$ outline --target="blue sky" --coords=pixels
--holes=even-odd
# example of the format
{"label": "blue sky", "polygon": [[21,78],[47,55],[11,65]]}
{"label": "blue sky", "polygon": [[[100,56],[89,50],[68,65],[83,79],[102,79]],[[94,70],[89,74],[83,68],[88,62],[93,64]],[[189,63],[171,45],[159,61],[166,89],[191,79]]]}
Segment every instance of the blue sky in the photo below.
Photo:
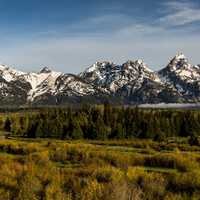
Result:
{"label": "blue sky", "polygon": [[116,63],[122,63],[130,59],[133,60],[141,58],[148,64],[151,69],[157,70],[166,65],[171,57],[172,57],[178,52],[183,52],[191,61],[194,65],[200,63],[200,4],[200,0],[168,0],[87,0],[0,0],[0,60],[2,63],[14,66],[19,69],[26,71],[37,71],[43,66],[50,66],[55,70],[73,73],[77,73],[89,66],[96,61],[110,60]]}

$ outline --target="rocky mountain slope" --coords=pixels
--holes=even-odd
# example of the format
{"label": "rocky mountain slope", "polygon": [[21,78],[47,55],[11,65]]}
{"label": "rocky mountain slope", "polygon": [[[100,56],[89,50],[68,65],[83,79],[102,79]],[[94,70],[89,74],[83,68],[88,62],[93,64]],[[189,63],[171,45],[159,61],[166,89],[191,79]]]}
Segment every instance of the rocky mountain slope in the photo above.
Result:
{"label": "rocky mountain slope", "polygon": [[161,80],[165,83],[173,86],[174,89],[177,90],[180,95],[187,101],[191,101],[191,102],[200,100],[200,66],[198,65],[194,65],[196,66],[191,65],[186,57],[182,54],[177,54],[171,61],[166,68],[163,69],[159,71],[159,75]]}
{"label": "rocky mountain slope", "polygon": [[4,65],[0,65],[0,101],[1,105],[25,105],[34,104],[57,105],[68,103],[78,103],[83,102],[100,103],[106,100],[111,100],[112,102],[130,104],[155,103],[175,103],[200,102],[200,65],[191,65],[186,57],[182,54],[177,54],[165,68],[157,72],[150,70],[147,65],[142,60],[128,61],[120,66],[110,62],[97,62],[78,75],[68,74],[53,71],[46,67],[39,72],[25,73]]}

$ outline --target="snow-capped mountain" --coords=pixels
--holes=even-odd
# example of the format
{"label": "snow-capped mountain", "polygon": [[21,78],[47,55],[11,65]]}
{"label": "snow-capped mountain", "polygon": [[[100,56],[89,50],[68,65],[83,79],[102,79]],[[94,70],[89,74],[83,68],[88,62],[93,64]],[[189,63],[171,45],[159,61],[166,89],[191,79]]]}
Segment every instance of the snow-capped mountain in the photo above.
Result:
{"label": "snow-capped mountain", "polygon": [[38,73],[32,73],[24,74],[18,77],[19,79],[29,83],[31,87],[27,95],[28,95],[27,100],[32,101],[38,96],[40,96],[45,93],[55,93],[56,91],[55,83],[57,78],[60,76],[61,76],[62,73],[53,71],[45,67]]}
{"label": "snow-capped mountain", "polygon": [[191,65],[186,57],[181,53],[175,56],[170,62],[167,66],[167,67],[163,69],[158,72],[159,75],[161,80],[167,84],[172,86],[173,88],[177,90],[179,94],[189,101],[195,101],[193,100],[199,101],[200,99],[200,66],[198,65],[194,65],[196,66]]}
{"label": "snow-capped mountain", "polygon": [[125,63],[121,65],[117,65],[112,63],[106,62],[97,62],[87,69],[82,73],[79,76],[86,80],[90,83],[94,84],[97,86],[102,87],[106,89],[111,93],[114,93],[128,84],[132,82],[136,83],[138,84],[134,87],[140,87],[142,83],[145,79],[151,79],[151,80],[159,82],[160,80],[158,76],[152,71],[148,68],[146,64],[141,60],[138,60],[134,61],[128,61]]}
{"label": "snow-capped mountain", "polygon": [[5,79],[5,80],[9,82],[16,79],[17,77],[24,74],[23,72],[19,71],[16,70],[12,68],[5,65],[0,65],[0,76]]}
{"label": "snow-capped mountain", "polygon": [[77,98],[84,96],[91,96],[95,94],[95,92],[97,96],[102,93],[92,85],[88,83],[83,80],[78,76],[71,74],[66,74],[59,72],[54,71],[48,68],[49,67],[45,67],[39,72],[35,72],[25,73],[14,69],[4,65],[0,65],[0,97],[1,97],[0,101],[2,105],[9,104],[13,105],[35,104],[39,103],[40,104],[59,104],[59,102],[65,103],[64,100],[68,101],[70,98],[77,101]]}
{"label": "snow-capped mountain", "polygon": [[163,102],[168,103],[193,102],[200,102],[200,65],[191,65],[186,57],[182,54],[177,54],[165,68],[157,72],[150,70],[147,64],[143,60],[128,61],[121,65],[119,65],[109,62],[97,62],[78,75],[68,74],[57,72],[45,67],[40,71],[27,73],[15,70],[15,69],[4,65],[0,65],[0,101],[1,105],[8,105],[47,104],[62,104],[74,102],[95,102],[100,103],[106,100],[112,99],[112,102],[131,104],[150,103],[159,103]]}
{"label": "snow-capped mountain", "polygon": [[112,63],[106,62],[101,62],[103,63],[98,62],[93,65],[80,74],[79,76],[86,80],[90,83],[98,87],[104,88],[105,91],[114,96],[118,98],[122,99],[123,102],[128,103],[154,103],[161,102],[176,101],[179,97],[178,93],[170,87],[165,84],[160,78],[158,74],[149,69],[146,63],[141,60],[134,61],[128,61],[121,65],[117,65]]}

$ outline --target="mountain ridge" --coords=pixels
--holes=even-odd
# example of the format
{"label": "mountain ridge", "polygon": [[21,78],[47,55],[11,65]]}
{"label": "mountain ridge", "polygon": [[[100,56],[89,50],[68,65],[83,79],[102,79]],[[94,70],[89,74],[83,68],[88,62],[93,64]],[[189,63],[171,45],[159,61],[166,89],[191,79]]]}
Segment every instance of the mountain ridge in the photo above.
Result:
{"label": "mountain ridge", "polygon": [[95,63],[82,72],[76,75],[67,73],[58,72],[54,71],[47,67],[43,67],[39,72],[25,72],[19,71],[5,65],[0,65],[0,103],[3,105],[8,105],[12,104],[21,105],[33,104],[60,105],[70,102],[77,103],[85,102],[100,103],[106,100],[110,100],[113,102],[125,104],[162,103],[192,103],[200,102],[200,65],[194,65],[190,64],[188,59],[182,53],[178,53],[164,68],[158,71],[151,70],[145,62],[140,59],[134,61],[130,60],[120,65],[105,61]]}

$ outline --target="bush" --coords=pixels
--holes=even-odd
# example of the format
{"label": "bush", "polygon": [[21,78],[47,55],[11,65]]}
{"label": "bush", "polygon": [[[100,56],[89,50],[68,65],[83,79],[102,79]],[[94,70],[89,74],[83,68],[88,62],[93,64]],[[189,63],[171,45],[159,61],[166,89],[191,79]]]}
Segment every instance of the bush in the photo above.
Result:
{"label": "bush", "polygon": [[188,142],[191,146],[195,145],[193,146],[199,146],[199,143],[198,136],[197,136],[194,134],[192,134],[189,139]]}
{"label": "bush", "polygon": [[169,178],[168,189],[173,191],[175,192],[179,192],[183,193],[186,192],[191,194],[192,193],[196,191],[200,190],[200,174],[199,170],[195,170],[187,173],[179,174],[174,175]]}
{"label": "bush", "polygon": [[167,168],[176,169],[183,172],[190,171],[193,169],[198,168],[199,166],[195,159],[190,157],[191,156],[184,155],[180,153],[164,153],[162,154],[155,155],[153,156],[149,156],[145,157],[144,165],[147,166],[156,167],[160,167]]}
{"label": "bush", "polygon": [[128,179],[130,182],[131,183],[137,187],[141,188],[143,192],[145,195],[145,199],[162,199],[164,196],[166,188],[166,181],[164,177],[160,174],[152,173],[148,173],[144,171],[144,168],[139,167],[135,167],[133,168],[129,168],[127,172],[127,175]]}
{"label": "bush", "polygon": [[153,139],[154,141],[159,142],[163,142],[165,139],[165,137],[163,133],[159,133],[155,135]]}
{"label": "bush", "polygon": [[98,168],[100,169],[95,170],[93,175],[99,183],[103,183],[116,182],[120,181],[123,176],[123,174],[119,169],[112,167],[101,167],[103,168]]}

